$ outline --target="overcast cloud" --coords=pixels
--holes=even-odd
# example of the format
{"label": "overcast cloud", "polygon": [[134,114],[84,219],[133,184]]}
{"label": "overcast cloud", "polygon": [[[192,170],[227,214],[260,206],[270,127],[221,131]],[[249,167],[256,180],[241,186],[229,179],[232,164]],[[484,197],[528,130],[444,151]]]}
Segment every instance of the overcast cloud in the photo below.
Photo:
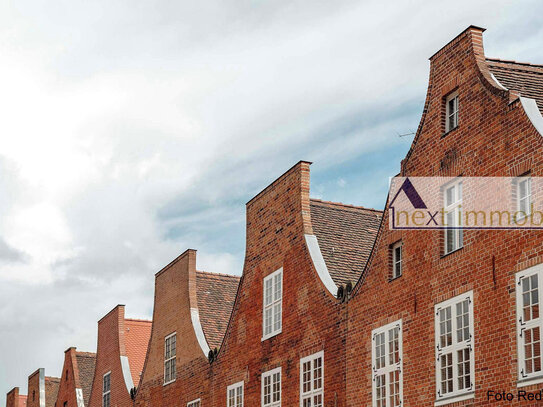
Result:
{"label": "overcast cloud", "polygon": [[299,159],[312,160],[312,196],[379,208],[384,204],[388,177],[396,173],[413,137],[397,137],[417,128],[424,102],[429,66],[427,58],[471,23],[489,28],[485,36],[486,55],[543,64],[543,4],[539,1],[319,1],[282,0],[148,1],[9,0],[0,2],[0,405],[5,404],[5,392],[18,385],[25,394],[27,375],[42,366],[48,375],[59,376],[66,347],[94,352],[96,344],[96,321],[118,303],[126,304],[129,317],[151,317],[154,273],[188,247],[198,249],[198,267],[203,270],[241,274],[244,246],[244,203]]}

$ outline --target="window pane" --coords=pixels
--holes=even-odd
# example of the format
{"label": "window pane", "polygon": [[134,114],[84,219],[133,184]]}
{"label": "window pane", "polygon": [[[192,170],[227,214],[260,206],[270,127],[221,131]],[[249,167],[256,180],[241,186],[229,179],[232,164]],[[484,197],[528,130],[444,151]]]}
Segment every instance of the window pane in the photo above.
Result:
{"label": "window pane", "polygon": [[449,306],[439,311],[440,325],[440,344],[442,348],[452,345],[452,332],[451,307]]}
{"label": "window pane", "polygon": [[385,366],[385,333],[383,332],[376,335],[375,342],[376,365],[377,369],[381,368]]}
{"label": "window pane", "polygon": [[322,358],[318,358],[314,359],[313,363],[314,367],[313,374],[313,391],[318,390],[322,388]]}
{"label": "window pane", "polygon": [[389,347],[388,352],[389,350],[389,364],[395,364],[399,362],[399,327],[394,328],[389,330],[389,344],[388,342]]}
{"label": "window pane", "polygon": [[386,376],[384,375],[380,375],[376,377],[376,403],[378,407],[385,407],[386,405]]}
{"label": "window pane", "polygon": [[453,391],[453,380],[452,375],[453,377],[452,360],[452,352],[447,354],[441,355],[440,361],[441,365],[440,364],[441,374],[441,392],[443,395],[449,393]]}
{"label": "window pane", "polygon": [[535,328],[524,330],[524,341],[525,363],[525,373],[528,374],[541,371],[541,354],[540,327],[533,327]]}
{"label": "window pane", "polygon": [[467,348],[457,351],[458,363],[458,389],[461,390],[466,389],[471,387],[470,376],[470,350]]}
{"label": "window pane", "polygon": [[400,374],[398,369],[389,373],[389,406],[394,407],[400,406],[400,387],[399,378]]}

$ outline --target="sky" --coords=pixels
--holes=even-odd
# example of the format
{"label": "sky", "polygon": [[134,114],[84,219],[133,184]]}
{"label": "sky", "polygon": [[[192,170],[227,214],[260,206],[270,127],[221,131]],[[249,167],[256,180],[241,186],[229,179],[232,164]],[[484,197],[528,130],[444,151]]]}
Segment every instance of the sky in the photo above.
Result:
{"label": "sky", "polygon": [[52,376],[60,375],[65,350],[72,345],[83,351],[95,351],[97,321],[117,304],[125,304],[128,317],[151,318],[155,273],[187,248],[198,249],[198,269],[239,275],[242,271],[245,233],[245,203],[300,159],[312,161],[311,197],[377,208],[384,206],[389,177],[396,174],[413,138],[411,134],[418,126],[426,93],[429,65],[428,58],[470,24],[486,27],[485,48],[488,56],[543,64],[543,4],[539,1],[397,1],[203,0],[199,1],[77,0],[5,0],[0,2],[0,405],[5,405],[5,394],[16,385],[26,394],[27,376],[41,366]]}

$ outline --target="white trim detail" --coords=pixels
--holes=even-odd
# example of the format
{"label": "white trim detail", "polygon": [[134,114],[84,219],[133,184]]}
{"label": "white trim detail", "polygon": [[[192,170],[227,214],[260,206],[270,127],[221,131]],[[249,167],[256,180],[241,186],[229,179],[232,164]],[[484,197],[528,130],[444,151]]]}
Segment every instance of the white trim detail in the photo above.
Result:
{"label": "white trim detail", "polygon": [[194,400],[193,400],[187,403],[187,407],[200,407],[201,403],[201,399],[199,398]]}
{"label": "white trim detail", "polygon": [[543,136],[543,117],[534,99],[522,97],[520,97],[521,104],[525,112],[532,124],[539,133]]}
{"label": "white trim detail", "polygon": [[39,372],[39,396],[40,398],[39,403],[40,407],[46,407],[45,400],[45,369],[40,367]]}
{"label": "white trim detail", "polygon": [[128,391],[129,393],[131,389],[135,387],[133,381],[129,365],[129,360],[127,356],[120,356],[122,371],[124,379]]}
{"label": "white trim detail", "polygon": [[316,235],[305,234],[305,239],[308,250],[315,268],[319,276],[321,281],[329,292],[333,295],[337,296],[338,287],[336,285],[330,275],[323,257],[318,242]]}
{"label": "white trim detail", "polygon": [[191,308],[190,311],[191,315],[191,319],[195,334],[197,338],[199,344],[203,352],[205,357],[209,357],[208,356],[210,349],[204,334],[202,326],[200,321],[199,314],[199,310],[196,308]]}
{"label": "white trim detail", "polygon": [[[300,359],[300,407],[307,405],[313,406],[315,405],[324,406],[324,352],[323,350],[316,353]],[[307,363],[309,370],[305,372],[307,376],[304,375],[304,368]],[[308,385],[309,389],[304,389],[304,381]],[[319,384],[317,388],[315,388],[317,384]],[[309,400],[309,404],[305,403]],[[318,363],[320,359],[320,366]]]}
{"label": "white trim detail", "polygon": [[526,98],[520,96],[520,102],[524,111],[530,120],[537,131],[543,136],[543,117],[537,106],[534,99]]}
{"label": "white trim detail", "polygon": [[83,392],[81,388],[76,388],[75,390],[76,394],[77,406],[80,407],[85,407],[83,395]]}
{"label": "white trim detail", "polygon": [[[282,375],[281,366],[276,368],[262,373],[261,378],[261,407],[281,407],[282,385]],[[273,400],[274,394],[274,378],[277,373],[280,376],[278,381],[279,385],[279,390],[278,394],[279,396],[279,400]],[[266,403],[265,400],[265,389],[267,385],[270,391],[268,397],[270,402]],[[267,378],[269,378],[269,383],[266,385],[265,383]]]}
{"label": "white trim detail", "polygon": [[504,90],[508,90],[507,88],[503,86],[495,76],[493,73],[490,73],[490,75],[491,77],[498,86],[499,87]]}
{"label": "white trim detail", "polygon": [[[241,381],[227,386],[227,392],[226,396],[227,402],[227,407],[243,407],[244,405],[244,381]],[[230,398],[230,392],[234,390],[234,397],[233,404],[230,403],[231,399]],[[241,404],[240,406],[237,399],[238,393],[240,397],[241,395]]]}

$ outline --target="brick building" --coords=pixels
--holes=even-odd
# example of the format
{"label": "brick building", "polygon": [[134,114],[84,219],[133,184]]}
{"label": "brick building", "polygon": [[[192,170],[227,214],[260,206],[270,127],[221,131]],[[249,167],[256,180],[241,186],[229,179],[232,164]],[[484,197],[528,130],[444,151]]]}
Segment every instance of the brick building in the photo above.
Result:
{"label": "brick building", "polygon": [[84,352],[78,352],[73,346],[65,351],[65,356],[62,373],[60,378],[57,399],[54,407],[85,407],[89,406],[90,395],[94,376],[96,357],[96,353]]}
{"label": "brick building", "polygon": [[15,387],[7,393],[6,398],[6,407],[26,407],[27,403],[27,397],[26,395],[22,395],[18,392],[20,391],[19,387]]}
{"label": "brick building", "polygon": [[39,368],[28,377],[28,388],[27,407],[54,407],[57,398],[60,379],[56,377],[45,376],[45,368]]}
{"label": "brick building", "polygon": [[[517,391],[538,391],[542,384],[540,331],[541,321],[538,315],[543,254],[543,236],[540,230],[463,230],[446,239],[443,230],[390,230],[388,221],[383,221],[374,251],[349,304],[347,348],[347,405],[397,406],[470,405],[540,405],[541,402],[518,400]],[[458,202],[462,202],[462,177],[540,177],[543,172],[543,66],[489,59],[484,54],[481,28],[471,26],[431,57],[428,91],[422,119],[410,150],[401,165],[401,176],[458,177],[443,190]],[[512,402],[487,397],[487,391],[513,393]],[[397,278],[393,278],[395,249],[400,253],[402,271]],[[383,219],[388,219],[388,205]]]}
{"label": "brick building", "polygon": [[131,395],[139,384],[151,332],[151,321],[131,319],[125,319],[125,305],[118,305],[98,322],[98,337],[95,369],[89,404],[89,407],[132,406],[133,402]]}
{"label": "brick building", "polygon": [[[346,304],[336,298],[339,286],[354,285],[360,276],[371,250],[381,219],[381,211],[309,199],[309,162],[300,162],[261,192],[247,204],[247,243],[244,270],[236,295],[237,280],[233,285],[227,301],[216,301],[197,283],[195,292],[190,292],[190,276],[195,274],[195,252],[188,251],[157,275],[153,332],[141,388],[136,398],[136,405],[180,405],[238,406],[243,398],[245,405],[275,405],[279,397],[284,405],[299,404],[300,373],[307,378],[303,398],[312,405],[345,405],[345,376]],[[198,332],[188,312],[190,305],[181,300],[182,307],[172,308],[169,298],[191,300],[192,295],[197,295],[199,309],[214,305],[221,306],[234,302],[233,307],[224,307],[220,317],[203,324],[205,333],[213,326],[217,334],[213,340],[218,350],[209,363],[204,356],[212,346],[197,346]],[[168,375],[165,365],[168,355],[168,336],[177,331],[177,344],[183,344],[183,353],[177,352],[176,380],[164,385],[164,377]],[[188,291],[186,278],[174,278],[184,272],[189,274]],[[323,365],[326,364],[327,374],[323,376]]]}
{"label": "brick building", "polygon": [[[137,394],[136,405],[178,405],[181,396],[178,392],[180,383],[186,386],[194,385],[193,391],[200,393],[209,392],[209,368],[208,357],[210,352],[220,347],[228,322],[239,281],[239,277],[196,271],[196,251],[189,249],[157,273],[155,279],[155,295],[151,336],[140,387]],[[187,377],[183,375],[180,366],[186,366]]]}
{"label": "brick building", "polygon": [[[515,396],[507,405],[540,405],[540,401],[518,399],[519,392],[537,392],[543,383],[541,330],[543,323],[539,310],[543,272],[543,234],[536,230],[516,230],[390,230],[388,220],[389,202],[382,211],[310,199],[310,163],[300,161],[247,203],[246,254],[241,278],[196,270],[196,250],[187,250],[156,274],[152,330],[134,406],[241,407],[280,407],[431,406],[506,405],[493,394],[509,392]],[[443,190],[457,207],[462,204],[462,177],[516,177],[530,192],[530,179],[543,174],[543,66],[486,58],[483,48],[483,29],[470,26],[430,58],[429,84],[423,114],[413,143],[401,166],[401,176],[455,177]],[[126,341],[124,308],[117,307],[100,321],[96,373],[94,355],[67,350],[56,407],[89,405],[92,376],[96,376],[90,407],[103,405],[103,375],[111,370],[111,388],[119,385],[119,401],[109,399],[116,405],[127,404],[130,378],[135,386],[141,367],[133,368]],[[8,394],[8,407],[19,407],[25,401],[16,388]],[[129,358],[130,367],[123,370],[122,356]],[[124,333],[126,355],[121,351]]]}

